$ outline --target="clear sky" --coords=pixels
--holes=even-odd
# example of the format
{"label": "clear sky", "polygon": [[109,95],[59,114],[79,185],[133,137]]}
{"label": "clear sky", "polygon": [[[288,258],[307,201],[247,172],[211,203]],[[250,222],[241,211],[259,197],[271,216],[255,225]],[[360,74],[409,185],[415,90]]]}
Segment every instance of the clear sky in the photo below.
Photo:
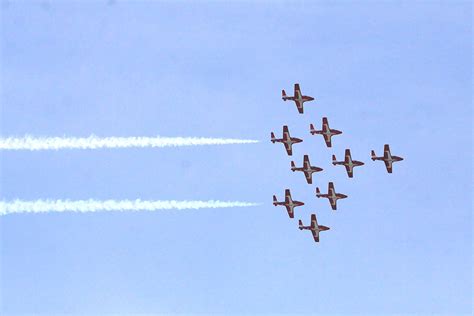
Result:
{"label": "clear sky", "polygon": [[[1,199],[118,199],[235,200],[264,203],[261,207],[148,213],[22,214],[1,217],[1,315],[37,314],[234,313],[409,314],[471,314],[472,302],[472,119],[471,79],[472,7],[471,2],[268,2],[103,2],[3,1],[1,7],[1,136],[156,136],[194,136],[260,139],[260,144],[156,149],[82,150],[1,152]],[[302,174],[290,172],[290,161],[281,144],[270,144],[269,135],[272,130],[281,135],[282,124],[288,124],[293,135],[305,139],[294,147],[294,160],[301,165],[303,154],[309,154],[312,163],[326,170],[315,175],[314,185],[307,185]],[[304,93],[318,99],[305,105],[305,115],[299,115],[293,103],[280,100],[281,88],[291,92],[294,82],[299,82]],[[333,139],[333,149],[327,149],[321,136],[309,136],[309,122],[320,126],[322,116],[328,116],[331,127],[344,131]],[[272,207],[272,194],[282,197],[285,188],[291,188],[294,198],[305,202],[291,221],[282,207]],[[329,180],[350,198],[339,202],[339,210],[332,212],[327,201],[313,196],[317,185],[325,191]],[[394,165],[394,173],[388,175],[382,162],[370,161],[371,148],[380,154],[385,143],[406,160]],[[342,159],[345,147],[352,150],[353,158],[366,162],[348,180],[343,167],[330,165],[331,153]],[[307,222],[314,211],[320,224],[331,227],[315,245],[309,232],[297,230],[297,219]]]}

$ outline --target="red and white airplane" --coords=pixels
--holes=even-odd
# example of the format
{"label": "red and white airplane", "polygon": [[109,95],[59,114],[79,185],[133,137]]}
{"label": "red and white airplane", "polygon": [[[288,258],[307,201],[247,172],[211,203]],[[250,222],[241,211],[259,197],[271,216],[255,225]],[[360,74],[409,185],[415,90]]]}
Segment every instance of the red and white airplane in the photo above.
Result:
{"label": "red and white airplane", "polygon": [[316,191],[316,197],[319,198],[323,197],[328,199],[330,203],[332,210],[337,210],[337,200],[347,198],[347,195],[339,193],[336,193],[333,182],[329,182],[328,187],[328,194],[321,194],[319,189],[317,186]]}
{"label": "red and white airplane", "polygon": [[392,163],[395,162],[402,161],[403,159],[402,157],[394,156],[391,155],[390,149],[388,144],[384,144],[384,155],[381,157],[377,157],[373,149],[371,152],[371,157],[372,161],[379,160],[385,161],[384,162],[388,173],[392,173]]}
{"label": "red and white airplane", "polygon": [[351,155],[350,149],[346,149],[345,152],[345,157],[344,161],[337,161],[335,155],[332,155],[332,164],[335,165],[344,165],[346,169],[349,178],[353,178],[353,167],[361,166],[365,164],[362,161],[352,160]]}
{"label": "red and white airplane", "polygon": [[303,163],[303,167],[296,167],[294,161],[291,161],[291,169],[293,172],[297,171],[301,171],[304,173],[306,180],[308,184],[312,184],[312,175],[313,173],[323,171],[323,169],[315,166],[311,166],[308,155],[304,155]]}
{"label": "red and white airplane", "polygon": [[299,219],[299,229],[302,230],[311,230],[315,242],[319,242],[319,234],[321,231],[325,231],[330,229],[331,228],[322,225],[318,225],[317,219],[315,214],[311,214],[311,222],[310,226],[304,226],[301,219],[300,221]]}
{"label": "red and white airplane", "polygon": [[303,103],[309,101],[313,101],[314,99],[313,97],[302,95],[299,84],[297,82],[294,86],[294,95],[293,97],[289,96],[287,96],[285,90],[282,90],[282,97],[283,101],[291,100],[294,101],[300,114],[303,114],[304,110],[303,105]]}
{"label": "red and white airplane", "polygon": [[286,188],[285,193],[285,201],[283,202],[278,202],[276,197],[277,196],[273,195],[273,205],[276,206],[280,205],[281,206],[285,206],[287,210],[288,214],[290,218],[294,218],[294,208],[300,206],[304,205],[304,203],[299,201],[293,201],[291,195],[290,190]]}
{"label": "red and white airplane", "polygon": [[292,137],[290,135],[288,128],[289,127],[285,125],[284,127],[283,125],[283,134],[281,139],[279,139],[275,138],[275,136],[273,132],[271,132],[271,141],[272,143],[279,142],[284,144],[286,150],[288,155],[291,156],[292,154],[292,145],[298,143],[302,142],[303,140],[298,138]]}
{"label": "red and white airplane", "polygon": [[310,133],[313,135],[318,134],[323,135],[327,147],[331,147],[332,146],[331,142],[331,138],[332,136],[342,134],[342,131],[337,130],[333,129],[330,129],[327,118],[323,116],[322,121],[322,129],[320,130],[315,130],[314,125],[310,123]]}

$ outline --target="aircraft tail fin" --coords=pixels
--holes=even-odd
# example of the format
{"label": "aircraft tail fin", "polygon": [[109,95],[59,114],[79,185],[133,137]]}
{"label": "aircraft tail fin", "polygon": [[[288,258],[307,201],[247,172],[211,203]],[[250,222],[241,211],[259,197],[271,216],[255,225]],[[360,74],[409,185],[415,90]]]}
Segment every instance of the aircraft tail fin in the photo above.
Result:
{"label": "aircraft tail fin", "polygon": [[294,161],[291,161],[291,169],[294,173],[296,167]]}
{"label": "aircraft tail fin", "polygon": [[302,220],[299,220],[299,227],[298,227],[301,231],[303,229],[303,225]]}
{"label": "aircraft tail fin", "polygon": [[371,154],[371,158],[374,162],[376,155],[374,149],[373,151],[372,149]]}
{"label": "aircraft tail fin", "polygon": [[337,160],[335,155],[333,153],[332,158],[332,162],[334,165]]}
{"label": "aircraft tail fin", "polygon": [[287,97],[285,90],[282,90],[282,99],[286,101],[286,97]]}
{"label": "aircraft tail fin", "polygon": [[320,191],[319,187],[316,187],[316,195],[319,199]]}
{"label": "aircraft tail fin", "polygon": [[273,132],[271,132],[271,139],[272,143],[275,143],[275,136]]}
{"label": "aircraft tail fin", "polygon": [[276,207],[277,199],[275,195],[273,195],[273,196],[273,203]]}
{"label": "aircraft tail fin", "polygon": [[315,130],[314,125],[312,124],[310,124],[310,132],[314,132]]}

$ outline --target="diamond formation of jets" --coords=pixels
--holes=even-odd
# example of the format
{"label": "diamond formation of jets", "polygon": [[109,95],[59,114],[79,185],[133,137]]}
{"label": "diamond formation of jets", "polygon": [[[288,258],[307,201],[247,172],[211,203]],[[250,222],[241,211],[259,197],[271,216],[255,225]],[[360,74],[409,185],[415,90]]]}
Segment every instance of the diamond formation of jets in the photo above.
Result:
{"label": "diamond formation of jets", "polygon": [[289,100],[294,101],[297,107],[299,113],[302,114],[304,113],[303,103],[306,102],[315,100],[314,99],[314,98],[310,96],[302,95],[300,87],[298,83],[297,82],[294,86],[294,95],[293,97],[289,96],[287,96],[285,90],[282,90],[282,100],[285,101]]}
{"label": "diamond formation of jets", "polygon": [[392,166],[393,162],[403,161],[403,158],[398,156],[392,156],[390,150],[389,144],[385,144],[384,147],[384,155],[381,157],[377,157],[374,150],[371,151],[371,157],[372,161],[379,160],[385,161],[384,162],[388,173],[392,173]]}
{"label": "diamond formation of jets", "polygon": [[271,132],[271,141],[272,143],[279,142],[284,144],[287,153],[290,157],[292,154],[292,145],[298,143],[302,142],[303,140],[299,138],[292,137],[291,138],[289,130],[287,125],[283,126],[283,134],[281,139],[279,139],[275,138],[275,136],[273,132]]}
{"label": "diamond formation of jets", "polygon": [[318,134],[323,135],[325,142],[327,147],[332,147],[331,138],[336,135],[342,134],[342,131],[337,130],[335,129],[331,129],[329,126],[328,120],[325,116],[322,119],[322,129],[320,130],[315,130],[314,125],[310,123],[310,133],[313,135]]}
{"label": "diamond formation of jets", "polygon": [[287,211],[290,218],[294,218],[294,208],[300,206],[304,205],[304,203],[299,201],[294,201],[291,196],[291,193],[289,189],[285,189],[285,201],[283,202],[279,202],[276,197],[277,196],[273,195],[273,205],[276,206],[285,206]]}
{"label": "diamond formation of jets", "polygon": [[354,160],[352,160],[350,149],[346,149],[345,152],[345,156],[344,161],[337,161],[336,156],[332,154],[332,164],[335,165],[344,165],[346,169],[349,178],[353,178],[353,168],[355,167],[364,165],[364,163],[360,161]]}
{"label": "diamond formation of jets", "polygon": [[324,170],[323,169],[315,166],[311,166],[308,155],[304,155],[303,162],[303,167],[296,167],[294,161],[291,161],[291,169],[293,172],[298,171],[300,171],[304,173],[306,180],[308,184],[312,184],[312,174],[316,172],[320,172]]}
{"label": "diamond formation of jets", "polygon": [[328,185],[328,193],[326,194],[321,194],[320,190],[317,186],[316,191],[316,197],[319,198],[326,198],[328,199],[331,206],[332,210],[337,210],[337,200],[342,199],[344,199],[348,197],[347,195],[339,193],[336,193],[333,182],[329,182]]}
{"label": "diamond formation of jets", "polygon": [[304,226],[302,221],[300,218],[299,223],[299,227],[297,227],[301,230],[310,230],[312,234],[315,241],[315,242],[319,242],[319,234],[321,231],[325,231],[330,229],[329,227],[321,225],[318,225],[316,214],[311,214],[311,221],[310,226]]}
{"label": "diamond formation of jets", "polygon": [[[323,117],[321,130],[315,129],[314,125],[310,123],[310,135],[322,135],[327,148],[332,148],[332,136],[341,135],[342,131],[329,128],[328,117]],[[297,167],[293,159],[291,162],[291,172],[299,171],[304,173],[307,184],[313,184],[313,173],[324,171],[321,167],[312,166],[309,159],[309,155],[303,155],[303,167]],[[282,89],[282,101],[290,100],[295,102],[297,109],[300,114],[304,114],[304,102],[313,101],[314,97],[302,95],[298,82],[294,86],[294,96],[288,96]],[[335,192],[334,182],[328,182],[328,191],[326,195],[321,193],[319,187],[316,187],[316,198],[327,198],[332,210],[337,210],[337,201],[348,197],[347,195]],[[350,149],[345,149],[345,156],[343,161],[337,161],[336,156],[332,154],[332,163],[334,166],[339,165],[344,165],[349,178],[353,178],[353,168],[364,165],[364,162],[358,161],[352,159]],[[289,131],[288,126],[284,124],[282,139],[277,139],[272,131],[271,134],[271,143],[279,142],[284,144],[288,156],[292,156],[292,145],[304,141],[299,138],[291,137]],[[384,162],[388,173],[392,173],[392,163],[402,161],[403,157],[392,156],[390,150],[389,145],[385,143],[383,156],[377,157],[374,150],[371,151],[371,161],[380,160]],[[273,197],[273,206],[285,206],[290,218],[294,218],[294,208],[305,204],[300,201],[295,201],[292,199],[290,189],[286,189],[284,201],[279,202],[274,194]],[[316,214],[311,214],[311,222],[309,226],[304,226],[300,218],[298,228],[301,230],[310,230],[313,236],[315,242],[319,242],[319,236],[321,231],[329,230],[330,228],[322,225],[318,225]]]}

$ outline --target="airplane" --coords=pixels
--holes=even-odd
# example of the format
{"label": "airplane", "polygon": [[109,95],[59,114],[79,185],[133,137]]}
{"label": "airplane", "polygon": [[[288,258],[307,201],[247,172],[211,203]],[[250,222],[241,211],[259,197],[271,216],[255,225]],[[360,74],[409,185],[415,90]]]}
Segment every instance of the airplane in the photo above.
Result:
{"label": "airplane", "polygon": [[304,110],[303,105],[303,103],[309,101],[313,101],[314,99],[313,97],[302,95],[299,84],[297,82],[294,86],[294,95],[293,97],[289,96],[287,96],[285,90],[282,90],[282,100],[285,101],[290,100],[294,101],[300,114],[303,114]]}
{"label": "airplane", "polygon": [[402,161],[403,159],[402,157],[394,156],[391,155],[390,149],[388,144],[384,144],[384,155],[381,157],[377,157],[374,150],[371,151],[371,157],[372,161],[379,160],[385,161],[384,162],[388,173],[392,173],[392,163],[395,162]]}
{"label": "airplane", "polygon": [[286,207],[288,214],[290,218],[294,218],[294,208],[300,206],[304,205],[304,203],[299,201],[293,201],[291,195],[290,190],[286,188],[285,193],[285,201],[283,202],[278,202],[276,197],[277,196],[273,195],[273,205],[275,206],[282,205]]}
{"label": "airplane", "polygon": [[344,199],[348,197],[347,195],[339,193],[336,193],[333,182],[329,182],[328,185],[328,194],[321,194],[319,189],[317,186],[316,191],[316,197],[319,198],[323,197],[324,198],[328,198],[329,201],[331,206],[332,210],[337,210],[337,200],[342,199]]}
{"label": "airplane", "polygon": [[305,177],[308,184],[312,184],[312,175],[314,172],[318,172],[323,171],[323,169],[315,166],[311,166],[308,155],[304,155],[303,163],[303,167],[296,167],[294,161],[291,161],[291,169],[294,173],[296,171],[300,171],[304,172]]}
{"label": "airplane", "polygon": [[300,221],[299,219],[299,227],[297,227],[301,230],[311,230],[315,242],[319,242],[319,234],[321,231],[325,231],[330,229],[331,228],[322,225],[318,225],[317,219],[315,214],[311,214],[311,222],[310,226],[304,226],[301,219]]}
{"label": "airplane", "polygon": [[351,155],[350,149],[346,149],[345,152],[345,160],[343,161],[337,161],[335,155],[332,155],[332,164],[335,165],[344,165],[346,169],[349,178],[353,178],[353,167],[360,166],[364,165],[364,163],[360,161],[352,160]]}
{"label": "airplane", "polygon": [[287,152],[287,153],[290,157],[292,154],[292,145],[298,143],[302,142],[303,140],[298,138],[292,137],[290,135],[289,130],[287,125],[283,126],[283,135],[281,139],[279,139],[275,138],[275,136],[273,132],[271,132],[271,141],[272,143],[279,142],[283,143]]}
{"label": "airplane", "polygon": [[327,117],[323,117],[322,120],[322,129],[320,130],[315,130],[314,125],[310,123],[310,133],[313,135],[318,134],[323,135],[327,147],[332,147],[331,140],[331,136],[342,134],[342,131],[337,130],[333,129],[330,129],[328,122]]}

